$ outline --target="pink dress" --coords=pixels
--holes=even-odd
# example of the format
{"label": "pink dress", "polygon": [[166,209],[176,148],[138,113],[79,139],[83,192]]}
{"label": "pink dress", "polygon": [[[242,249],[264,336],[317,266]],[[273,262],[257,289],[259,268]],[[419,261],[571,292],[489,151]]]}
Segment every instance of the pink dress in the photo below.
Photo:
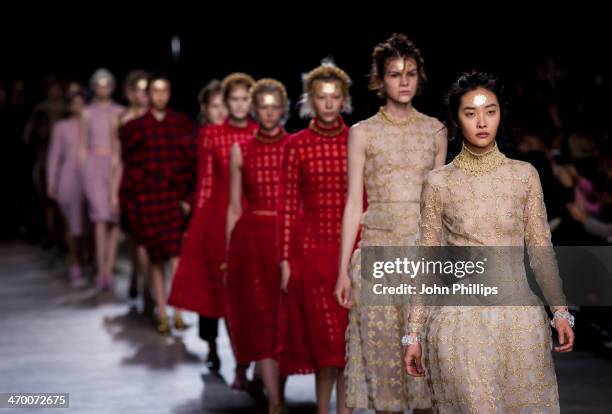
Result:
{"label": "pink dress", "polygon": [[82,121],[78,118],[70,118],[56,123],[53,127],[50,146],[47,156],[47,187],[54,187],[54,197],[62,212],[71,235],[76,236],[82,234],[83,226],[84,199],[81,172],[79,166],[78,154]]}
{"label": "pink dress", "polygon": [[94,102],[87,107],[85,114],[88,126],[86,148],[86,159],[84,169],[84,184],[85,194],[88,204],[91,222],[105,222],[118,223],[118,213],[112,211],[111,200],[112,181],[111,172],[111,153],[114,127],[118,121],[120,114],[124,111],[123,107],[113,102],[107,103]]}

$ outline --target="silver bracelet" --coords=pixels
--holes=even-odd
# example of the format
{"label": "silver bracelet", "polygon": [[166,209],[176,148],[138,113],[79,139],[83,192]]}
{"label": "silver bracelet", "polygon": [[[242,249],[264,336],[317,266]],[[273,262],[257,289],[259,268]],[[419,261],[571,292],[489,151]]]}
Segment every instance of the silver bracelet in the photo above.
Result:
{"label": "silver bracelet", "polygon": [[558,318],[562,318],[567,320],[570,326],[570,327],[574,327],[575,321],[575,317],[567,310],[561,311],[559,310],[554,312],[553,317],[550,322],[551,326],[554,327]]}
{"label": "silver bracelet", "polygon": [[406,346],[424,342],[423,341],[423,336],[419,334],[410,334],[408,335],[404,335],[401,339],[402,346]]}

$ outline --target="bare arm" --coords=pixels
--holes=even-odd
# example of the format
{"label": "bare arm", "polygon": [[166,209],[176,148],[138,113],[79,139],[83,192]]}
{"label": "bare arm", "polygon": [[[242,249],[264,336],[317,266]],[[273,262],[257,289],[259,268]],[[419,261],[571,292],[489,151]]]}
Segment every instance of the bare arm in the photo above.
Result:
{"label": "bare arm", "polygon": [[230,240],[231,234],[238,220],[242,214],[242,156],[239,144],[235,142],[232,147],[230,158],[230,196],[227,215],[226,228],[226,248],[228,248]]}
{"label": "bare arm", "polygon": [[363,210],[364,167],[366,154],[367,138],[363,132],[361,127],[357,124],[351,128],[349,133],[347,153],[347,177],[348,185],[346,201],[343,215],[341,237],[341,242],[338,277],[335,293],[336,298],[341,306],[350,307],[350,279],[348,275],[348,269],[354,244],[356,239]]}
{"label": "bare arm", "polygon": [[350,129],[347,153],[347,175],[348,185],[346,201],[343,217],[341,237],[341,253],[339,269],[340,273],[347,271],[353,247],[356,239],[360,221],[363,211],[363,193],[365,154],[366,146],[366,138],[357,125]]}

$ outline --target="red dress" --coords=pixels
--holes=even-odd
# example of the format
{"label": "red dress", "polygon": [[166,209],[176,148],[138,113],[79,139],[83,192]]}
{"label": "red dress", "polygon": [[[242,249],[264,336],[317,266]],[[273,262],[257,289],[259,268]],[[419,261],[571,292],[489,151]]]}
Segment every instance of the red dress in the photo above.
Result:
{"label": "red dress", "polygon": [[245,128],[237,128],[227,121],[222,125],[209,125],[201,129],[198,134],[197,184],[192,218],[184,240],[179,263],[174,279],[168,302],[172,306],[193,311],[210,318],[219,318],[225,316],[227,303],[222,278],[224,271],[220,266],[225,262],[226,254],[225,235],[230,183],[229,158],[232,145],[241,140],[253,136],[257,126],[251,120]]}
{"label": "red dress", "polygon": [[280,260],[287,259],[292,270],[287,295],[283,295],[279,319],[279,335],[278,354],[280,371],[283,375],[308,373],[327,367],[345,367],[345,332],[348,322],[348,311],[338,305],[333,296],[337,276],[341,226],[347,187],[346,179],[347,169],[346,165],[348,129],[340,118],[340,127],[325,130],[313,119],[309,128],[288,137],[282,163],[279,188],[278,217],[277,225]]}
{"label": "red dress", "polygon": [[227,289],[228,295],[228,321],[236,358],[239,365],[268,358],[275,358],[278,329],[278,309],[281,292],[280,288],[281,276],[276,253],[276,234],[275,230],[277,199],[278,173],[286,134],[283,130],[278,137],[271,138],[260,133],[239,143],[243,161],[242,172],[243,192],[246,206],[232,233],[228,255]]}
{"label": "red dress", "polygon": [[138,243],[144,245],[152,262],[157,263],[179,255],[185,221],[185,217],[180,206],[180,201],[189,201],[193,178],[192,133],[194,126],[193,122],[183,114],[167,110],[165,118],[161,121],[157,120],[150,111],[144,115],[125,124],[119,131],[124,166],[120,190],[120,201],[121,209],[126,212],[130,230]]}

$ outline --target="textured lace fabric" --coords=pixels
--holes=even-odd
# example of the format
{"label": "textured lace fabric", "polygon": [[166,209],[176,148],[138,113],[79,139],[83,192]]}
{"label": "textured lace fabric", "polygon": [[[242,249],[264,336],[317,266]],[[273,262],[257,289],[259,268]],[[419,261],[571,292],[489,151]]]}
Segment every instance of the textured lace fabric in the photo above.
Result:
{"label": "textured lace fabric", "polygon": [[338,128],[323,131],[321,126],[310,127],[289,137],[285,146],[279,185],[278,231],[279,259],[288,259],[291,269],[291,277],[288,288],[288,294],[283,296],[279,319],[279,368],[282,375],[306,373],[329,367],[343,368],[345,364],[345,332],[349,313],[337,303],[333,296],[337,273],[337,263],[339,252],[341,222],[346,194],[346,165],[348,128],[341,122]]}
{"label": "textured lace fabric", "polygon": [[198,134],[197,182],[192,217],[185,235],[179,263],[173,282],[168,304],[174,306],[194,311],[204,316],[215,318],[224,316],[226,312],[226,291],[222,281],[223,271],[220,266],[226,261],[226,246],[225,239],[227,210],[229,201],[229,160],[232,144],[253,136],[257,126],[251,122],[244,128],[236,128],[226,121],[224,125],[209,125],[201,129]]}
{"label": "textured lace fabric", "polygon": [[281,260],[291,256],[291,251],[294,247],[302,252],[324,246],[339,246],[340,228],[346,194],[346,150],[348,129],[344,127],[337,136],[328,137],[319,135],[309,128],[290,136],[285,147],[285,152],[281,173],[282,177],[279,189],[279,237]]}
{"label": "textured lace fabric", "polygon": [[278,172],[284,144],[284,139],[273,142],[265,143],[260,141],[255,138],[250,138],[240,142],[240,147],[243,160],[243,166],[242,170],[244,195],[246,200],[247,208],[251,210],[275,211],[277,206],[277,202]]}
{"label": "textured lace fabric", "polygon": [[262,142],[254,136],[239,142],[242,158],[242,189],[247,207],[236,224],[231,234],[229,245],[227,265],[227,291],[228,303],[227,320],[236,359],[239,363],[243,364],[268,358],[275,358],[277,342],[281,275],[276,256],[275,208],[278,179],[278,171],[282,155],[285,132],[274,142]]}
{"label": "textured lace fabric", "polygon": [[[441,413],[559,413],[557,384],[551,353],[551,339],[546,312],[542,306],[447,306],[441,307],[414,306],[406,308],[407,331],[428,333],[424,348],[425,364],[434,407]],[[420,234],[416,244],[430,246],[527,246],[535,276],[548,301],[561,305],[564,301],[559,275],[550,240],[550,233],[538,173],[530,164],[504,157],[497,148],[483,156],[477,156],[465,150],[451,163],[430,173],[425,183],[421,203]],[[524,270],[515,274],[515,283],[526,283]]]}
{"label": "textured lace fabric", "polygon": [[[420,201],[423,182],[427,174],[434,166],[436,151],[436,136],[445,136],[446,131],[441,122],[416,111],[412,123],[402,127],[389,123],[380,113],[358,124],[367,138],[366,156],[364,168],[364,180],[368,201],[368,206],[362,229],[361,246],[400,246],[413,245],[417,234],[420,211]],[[349,407],[403,412],[407,409],[432,407],[426,380],[409,377],[403,368],[403,348],[401,344],[404,321],[401,307],[383,306],[367,306],[359,303],[361,288],[361,250],[356,250],[351,260],[350,274],[352,282],[353,306],[350,311],[347,335],[347,366],[345,372],[347,384],[347,403]]]}

